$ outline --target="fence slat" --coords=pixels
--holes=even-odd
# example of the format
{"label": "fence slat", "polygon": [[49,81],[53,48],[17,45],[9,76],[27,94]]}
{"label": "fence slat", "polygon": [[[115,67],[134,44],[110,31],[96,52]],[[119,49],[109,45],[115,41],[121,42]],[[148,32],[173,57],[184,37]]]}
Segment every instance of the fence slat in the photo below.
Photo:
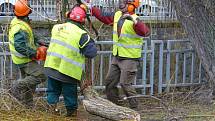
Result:
{"label": "fence slat", "polygon": [[179,58],[179,53],[176,53],[176,58],[175,71],[175,84],[179,83],[178,82],[178,72]]}
{"label": "fence slat", "polygon": [[158,84],[159,82],[158,87],[158,93],[162,93],[163,78],[163,48],[164,46],[163,41],[159,46],[159,80]]}
{"label": "fence slat", "polygon": [[[141,81],[142,82],[138,83],[135,82],[133,86],[136,88],[140,88],[142,90],[142,94],[145,95],[147,94],[146,90],[150,88],[150,93],[148,94],[152,95],[155,94],[154,89],[154,84],[158,83],[158,93],[162,93],[162,87],[166,87],[168,92],[168,88],[178,86],[190,86],[198,84],[201,84],[201,71],[202,67],[201,66],[201,61],[198,68],[199,72],[199,73],[196,78],[194,75],[194,64],[199,61],[194,61],[195,58],[193,48],[188,51],[183,51],[188,49],[184,48],[182,49],[184,50],[180,50],[177,48],[171,48],[172,45],[177,43],[181,43],[190,42],[186,40],[178,40],[180,41],[174,40],[169,40],[165,41],[161,40],[152,40],[150,45],[148,48],[148,44],[147,41],[144,43],[142,53],[142,68],[141,66],[142,71],[141,75],[142,75]],[[104,88],[104,84],[103,86],[104,79],[103,75],[106,69],[104,67],[104,62],[106,62],[104,57],[108,56],[107,60],[108,64],[107,68],[110,68],[111,64],[112,56],[112,51],[108,50],[109,51],[98,51],[98,56],[94,59],[92,59],[91,64],[91,77],[94,83],[95,82],[99,82],[92,84],[97,88],[105,89]],[[4,55],[10,56],[9,52],[4,53],[0,52],[0,68],[1,66],[0,73],[0,78],[1,80],[4,75],[3,74],[3,66],[4,58],[3,60]],[[170,73],[171,54],[175,55],[175,71],[174,73]],[[7,76],[8,74],[12,79],[14,66],[12,66],[12,62],[11,59],[8,66],[8,72],[6,72]],[[98,44],[102,44],[106,45],[109,44],[109,45],[113,44],[112,42],[102,41],[95,43]],[[190,60],[191,62],[191,71],[187,71],[187,69],[189,69],[186,65]],[[182,61],[183,65],[182,71],[183,72],[179,71],[179,62]],[[190,81],[186,81],[186,74],[188,74],[188,72],[190,76],[191,74]],[[159,70],[155,70],[155,62],[158,61],[159,67],[158,69]],[[155,71],[158,71],[158,78],[158,82],[154,82],[157,77],[155,74]],[[187,59],[187,56],[190,52],[192,55],[192,59]],[[175,83],[171,83],[171,78],[169,78],[175,75],[174,82]],[[156,54],[158,49],[159,59],[155,58],[155,52]],[[94,70],[97,69],[97,65],[100,65],[98,73]],[[183,77],[180,81],[178,77],[178,75],[182,75]],[[184,54],[183,58],[180,58],[179,54],[183,54],[184,52]],[[99,78],[95,78],[95,73],[100,75],[96,77],[100,77]],[[10,43],[6,42],[5,41],[4,45],[8,45]],[[4,42],[0,42],[0,46],[2,46]],[[167,79],[166,80],[166,83],[164,83],[163,78]],[[194,81],[194,78],[199,80],[197,81],[199,82]],[[164,54],[166,54],[166,58],[164,58]],[[151,58],[147,58],[150,54]],[[147,68],[147,64],[149,64],[149,68]],[[164,67],[164,60],[166,64]],[[159,45],[160,46],[155,46],[155,45]],[[164,48],[166,45],[166,49]],[[182,83],[178,83],[180,82],[184,82]],[[159,49],[156,48],[159,47]],[[166,70],[163,69],[165,68]]]}
{"label": "fence slat", "polygon": [[166,66],[166,78],[167,90],[165,91],[169,92],[169,86],[168,86],[170,83],[171,82],[170,77],[170,53],[171,47],[171,43],[169,40],[167,43],[167,53]]}
{"label": "fence slat", "polygon": [[151,49],[152,51],[151,56],[150,69],[150,95],[153,95],[154,91],[154,55],[155,51],[154,53],[155,49],[155,42],[154,44],[152,40],[151,45]]}
{"label": "fence slat", "polygon": [[186,80],[186,61],[187,63],[186,57],[186,53],[184,53],[183,66],[183,82],[182,83],[184,84]]}

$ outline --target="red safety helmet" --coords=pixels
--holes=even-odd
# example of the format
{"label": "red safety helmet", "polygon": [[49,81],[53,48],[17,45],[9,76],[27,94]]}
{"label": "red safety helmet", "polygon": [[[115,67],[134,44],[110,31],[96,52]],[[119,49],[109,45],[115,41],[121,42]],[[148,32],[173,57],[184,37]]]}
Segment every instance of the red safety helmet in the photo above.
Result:
{"label": "red safety helmet", "polygon": [[31,13],[31,10],[28,4],[28,1],[26,0],[17,0],[14,6],[14,12],[16,16],[25,16]]}
{"label": "red safety helmet", "polygon": [[77,6],[73,8],[70,13],[69,16],[70,19],[78,22],[83,23],[85,21],[86,15],[86,11],[83,7],[82,9],[82,6]]}

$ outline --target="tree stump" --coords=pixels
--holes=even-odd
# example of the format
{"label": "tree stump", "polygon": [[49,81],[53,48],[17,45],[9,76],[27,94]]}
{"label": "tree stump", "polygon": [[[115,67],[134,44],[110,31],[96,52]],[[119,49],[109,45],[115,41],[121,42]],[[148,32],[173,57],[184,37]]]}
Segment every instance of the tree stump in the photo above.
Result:
{"label": "tree stump", "polygon": [[99,98],[99,94],[90,86],[83,90],[84,98],[83,103],[85,110],[92,114],[96,115],[109,119],[117,121],[123,120],[136,121],[140,121],[140,114],[137,112],[131,109],[125,107],[119,106],[107,100],[100,97]]}

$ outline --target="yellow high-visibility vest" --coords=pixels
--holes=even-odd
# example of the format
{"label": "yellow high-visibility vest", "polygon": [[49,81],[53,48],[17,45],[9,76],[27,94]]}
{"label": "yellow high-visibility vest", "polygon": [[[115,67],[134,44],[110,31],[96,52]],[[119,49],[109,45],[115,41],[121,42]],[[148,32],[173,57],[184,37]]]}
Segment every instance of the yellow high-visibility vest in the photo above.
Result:
{"label": "yellow high-visibility vest", "polygon": [[[141,53],[143,41],[143,38],[141,36],[137,35],[133,28],[134,23],[132,22],[134,21],[126,20],[125,21],[121,29],[121,33],[119,37],[118,38],[117,29],[117,23],[122,15],[122,13],[121,11],[117,11],[114,16],[113,34],[113,55],[116,56],[118,54],[119,57],[134,58],[139,58],[141,57]],[[134,17],[132,18],[135,19],[138,17],[136,14],[134,14],[130,16]]]}
{"label": "yellow high-visibility vest", "polygon": [[36,47],[34,43],[34,39],[32,29],[27,23],[19,19],[18,20],[16,16],[11,22],[10,24],[9,33],[9,45],[12,58],[13,62],[16,64],[22,64],[32,61],[32,59],[26,56],[21,54],[15,50],[14,43],[14,35],[21,30],[26,32],[28,36],[27,35],[28,40],[27,44],[32,48],[36,50]]}
{"label": "yellow high-visibility vest", "polygon": [[80,53],[80,49],[78,48],[82,48],[89,42],[90,38],[89,36],[88,39],[89,39],[84,45],[80,46],[79,43],[82,34],[86,33],[87,32],[81,29],[77,26],[73,24],[68,22],[69,23],[59,24],[54,26],[52,30],[52,34],[51,41],[49,47],[47,51],[47,55],[45,63],[45,65],[43,66],[48,67],[54,69],[66,75],[74,78],[78,80],[81,80],[82,72],[85,66],[85,57]]}

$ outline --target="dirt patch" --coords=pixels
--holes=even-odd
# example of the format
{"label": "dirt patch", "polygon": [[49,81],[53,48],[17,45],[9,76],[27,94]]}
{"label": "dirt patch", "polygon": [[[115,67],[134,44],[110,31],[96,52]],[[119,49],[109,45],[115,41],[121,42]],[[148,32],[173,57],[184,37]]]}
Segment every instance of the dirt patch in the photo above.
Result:
{"label": "dirt patch", "polygon": [[[140,107],[138,111],[141,115],[141,121],[214,121],[215,119],[215,105],[213,104],[208,104],[206,105],[191,101],[187,102],[182,99],[185,99],[186,95],[182,94],[178,95],[164,96],[159,97],[160,101],[149,97],[145,97],[139,98],[140,103]],[[1,95],[0,104],[1,108],[0,109],[0,120],[3,121],[67,121],[71,120],[86,121],[110,121],[110,120],[97,116],[89,114],[90,113],[86,112],[82,105],[81,100],[79,103],[78,116],[76,117],[77,118],[73,117],[68,118],[64,116],[66,114],[63,102],[59,102],[58,108],[60,111],[59,115],[54,115],[50,113],[46,106],[46,100],[42,99],[36,99],[35,102],[36,106],[32,109],[26,109],[17,103],[14,99],[10,98],[10,96],[3,94]]]}

